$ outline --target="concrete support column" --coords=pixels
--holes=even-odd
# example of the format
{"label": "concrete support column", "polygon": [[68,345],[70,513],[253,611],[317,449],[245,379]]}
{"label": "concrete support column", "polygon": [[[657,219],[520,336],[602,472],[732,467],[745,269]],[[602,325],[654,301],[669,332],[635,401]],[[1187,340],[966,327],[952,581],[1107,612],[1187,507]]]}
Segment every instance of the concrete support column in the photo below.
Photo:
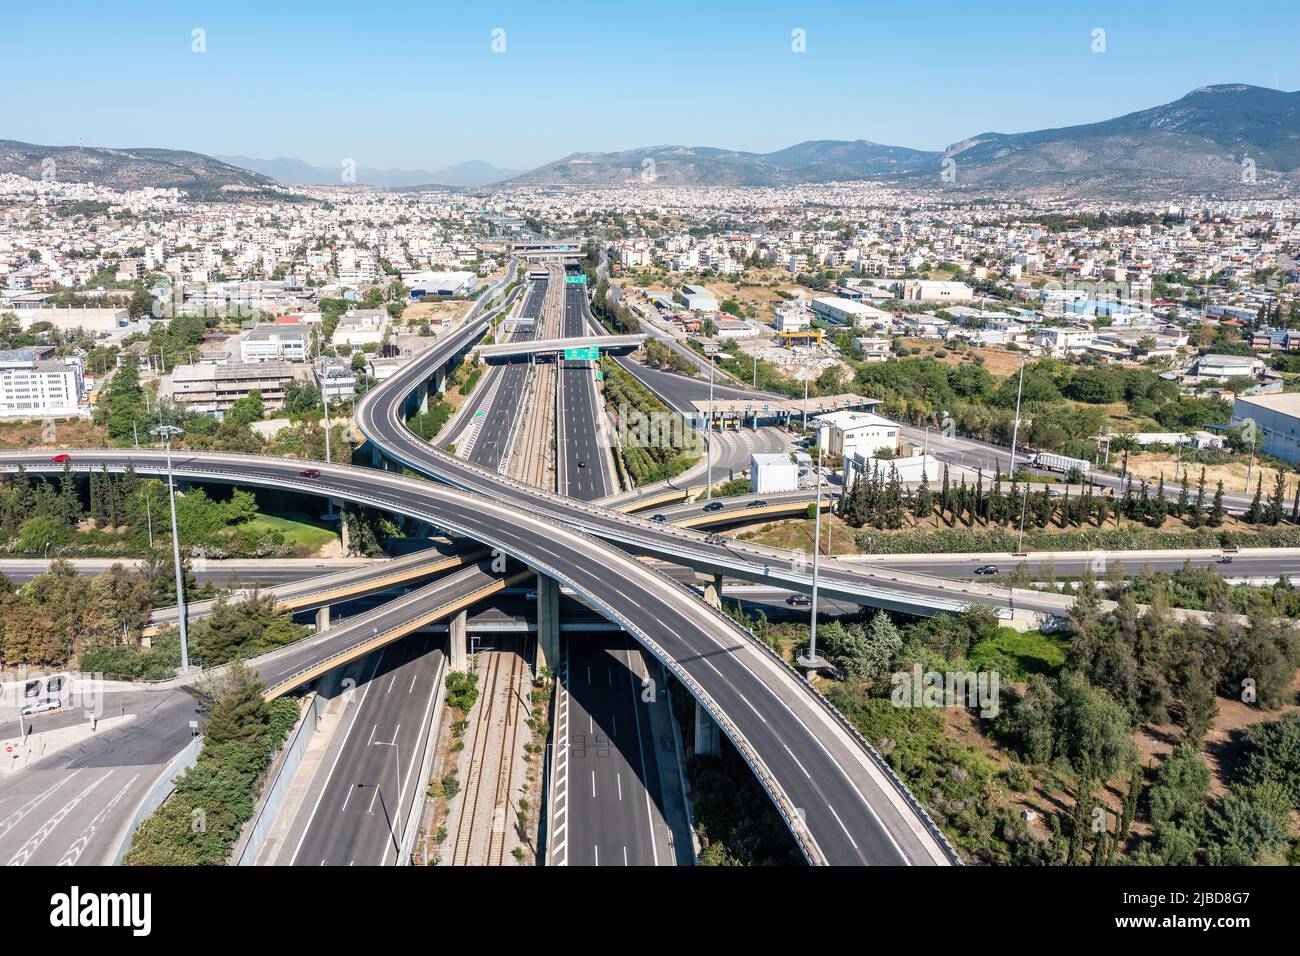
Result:
{"label": "concrete support column", "polygon": [[696,573],[696,579],[701,583],[703,599],[712,606],[720,609],[722,605],[723,576],[719,574],[710,574]]}
{"label": "concrete support column", "polygon": [[335,504],[339,519],[339,524],[342,554],[346,556],[350,554],[350,534],[347,513],[343,508],[341,503],[336,502]]}
{"label": "concrete support column", "polygon": [[445,366],[435,373],[435,389],[439,395],[445,394],[446,390],[447,371]]}
{"label": "concrete support column", "polygon": [[695,719],[694,750],[695,756],[707,756],[716,757],[720,756],[720,731],[718,726],[698,700],[695,704]]}
{"label": "concrete support column", "polygon": [[537,574],[538,631],[537,658],[536,665],[539,672],[543,666],[559,667],[560,641],[559,586],[554,580],[542,574]]}
{"label": "concrete support column", "polygon": [[427,413],[429,409],[429,383],[426,379],[420,385],[417,392],[420,413]]}
{"label": "concrete support column", "polygon": [[371,467],[378,469],[384,468],[384,458],[378,446],[372,443],[370,446]]}
{"label": "concrete support column", "polygon": [[450,620],[450,638],[449,642],[450,652],[449,666],[451,671],[467,672],[469,668],[467,638],[467,610],[462,610]]}
{"label": "concrete support column", "polygon": [[319,634],[324,633],[330,629],[330,605],[325,605],[317,609],[316,614],[316,632]]}

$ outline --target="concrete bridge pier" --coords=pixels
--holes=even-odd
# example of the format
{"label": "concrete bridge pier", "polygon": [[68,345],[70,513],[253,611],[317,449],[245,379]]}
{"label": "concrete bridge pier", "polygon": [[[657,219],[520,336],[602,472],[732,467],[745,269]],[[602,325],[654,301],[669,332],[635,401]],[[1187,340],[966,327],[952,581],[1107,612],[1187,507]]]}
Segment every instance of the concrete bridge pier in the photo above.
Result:
{"label": "concrete bridge pier", "polygon": [[469,667],[467,641],[467,609],[463,609],[452,618],[449,623],[449,669],[453,671],[467,672]]}
{"label": "concrete bridge pier", "polygon": [[722,601],[723,576],[719,574],[707,574],[697,572],[696,577],[701,584],[702,596],[706,602],[715,608],[721,609]]}
{"label": "concrete bridge pier", "polygon": [[418,410],[421,414],[429,412],[429,379],[421,382],[417,390]]}
{"label": "concrete bridge pier", "polygon": [[716,757],[720,756],[720,729],[702,705],[697,700],[695,707],[694,752],[696,756],[707,756]]}
{"label": "concrete bridge pier", "polygon": [[317,609],[316,614],[316,634],[322,634],[326,632],[330,629],[331,620],[330,613],[330,605],[325,605]]}
{"label": "concrete bridge pier", "polygon": [[537,574],[537,637],[536,669],[539,673],[543,666],[558,667],[560,654],[560,623],[559,604],[560,590],[555,581],[545,575]]}

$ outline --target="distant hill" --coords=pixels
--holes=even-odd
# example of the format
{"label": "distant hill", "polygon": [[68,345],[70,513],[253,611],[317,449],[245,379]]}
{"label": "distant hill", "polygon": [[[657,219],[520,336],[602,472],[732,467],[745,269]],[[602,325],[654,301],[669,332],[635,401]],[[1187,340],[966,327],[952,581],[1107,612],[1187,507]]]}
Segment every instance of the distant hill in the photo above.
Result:
{"label": "distant hill", "polygon": [[[433,171],[423,170],[381,169],[362,167],[356,168],[356,182],[360,184],[394,188],[405,188],[428,185],[463,187],[483,186],[508,179],[519,174],[519,170],[498,168],[484,161],[471,160]],[[220,161],[261,174],[283,184],[297,186],[342,184],[342,166],[330,167],[311,165],[299,159],[282,157],[267,160],[238,156],[220,156]]]}
{"label": "distant hill", "polygon": [[[985,133],[952,144],[943,155],[953,161],[957,184],[1016,189],[1041,188],[1078,193],[1138,193],[1171,189],[1242,194],[1268,189],[1294,191],[1300,182],[1300,92],[1286,92],[1240,84],[1202,87],[1173,102],[1097,123],[1015,134]],[[1252,160],[1256,182],[1243,181],[1244,160]]]}
{"label": "distant hill", "polygon": [[269,178],[199,153],[167,149],[145,148],[120,149],[100,147],[46,146],[3,140],[0,144],[0,172],[41,179],[48,160],[53,160],[54,178],[66,182],[89,182],[120,190],[146,188],[178,188],[197,198],[243,198],[268,192],[277,185]]}
{"label": "distant hill", "polygon": [[846,141],[825,140],[804,142],[772,153],[753,153],[709,147],[662,146],[646,147],[611,153],[576,153],[518,176],[513,183],[590,185],[653,181],[670,185],[758,186],[891,177],[935,165],[940,154],[872,143],[865,140]]}

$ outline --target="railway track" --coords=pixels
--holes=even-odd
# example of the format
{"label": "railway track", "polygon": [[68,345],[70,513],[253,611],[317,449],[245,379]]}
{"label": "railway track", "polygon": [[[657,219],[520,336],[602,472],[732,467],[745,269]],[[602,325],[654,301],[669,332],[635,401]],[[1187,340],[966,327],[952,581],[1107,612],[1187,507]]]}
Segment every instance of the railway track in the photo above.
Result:
{"label": "railway track", "polygon": [[[483,706],[475,718],[462,801],[458,810],[451,864],[455,866],[478,865],[504,865],[511,846],[511,797],[521,728],[524,724],[517,697],[519,683],[527,675],[527,639],[503,634],[501,649],[485,652],[484,677],[480,700]],[[482,853],[486,831],[486,854]]]}

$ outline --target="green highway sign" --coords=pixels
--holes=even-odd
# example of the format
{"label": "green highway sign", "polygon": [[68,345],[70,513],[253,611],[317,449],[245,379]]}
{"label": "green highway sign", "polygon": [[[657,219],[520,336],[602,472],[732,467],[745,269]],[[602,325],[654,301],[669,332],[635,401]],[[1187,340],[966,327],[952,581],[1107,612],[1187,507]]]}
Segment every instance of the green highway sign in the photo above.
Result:
{"label": "green highway sign", "polygon": [[577,361],[590,360],[594,361],[599,359],[599,346],[588,346],[590,347],[572,348],[566,348],[564,351],[564,356],[566,360],[573,360]]}
{"label": "green highway sign", "polygon": [[581,284],[586,284],[587,280],[585,274],[580,274],[576,275],[570,275],[566,276],[566,283]]}

